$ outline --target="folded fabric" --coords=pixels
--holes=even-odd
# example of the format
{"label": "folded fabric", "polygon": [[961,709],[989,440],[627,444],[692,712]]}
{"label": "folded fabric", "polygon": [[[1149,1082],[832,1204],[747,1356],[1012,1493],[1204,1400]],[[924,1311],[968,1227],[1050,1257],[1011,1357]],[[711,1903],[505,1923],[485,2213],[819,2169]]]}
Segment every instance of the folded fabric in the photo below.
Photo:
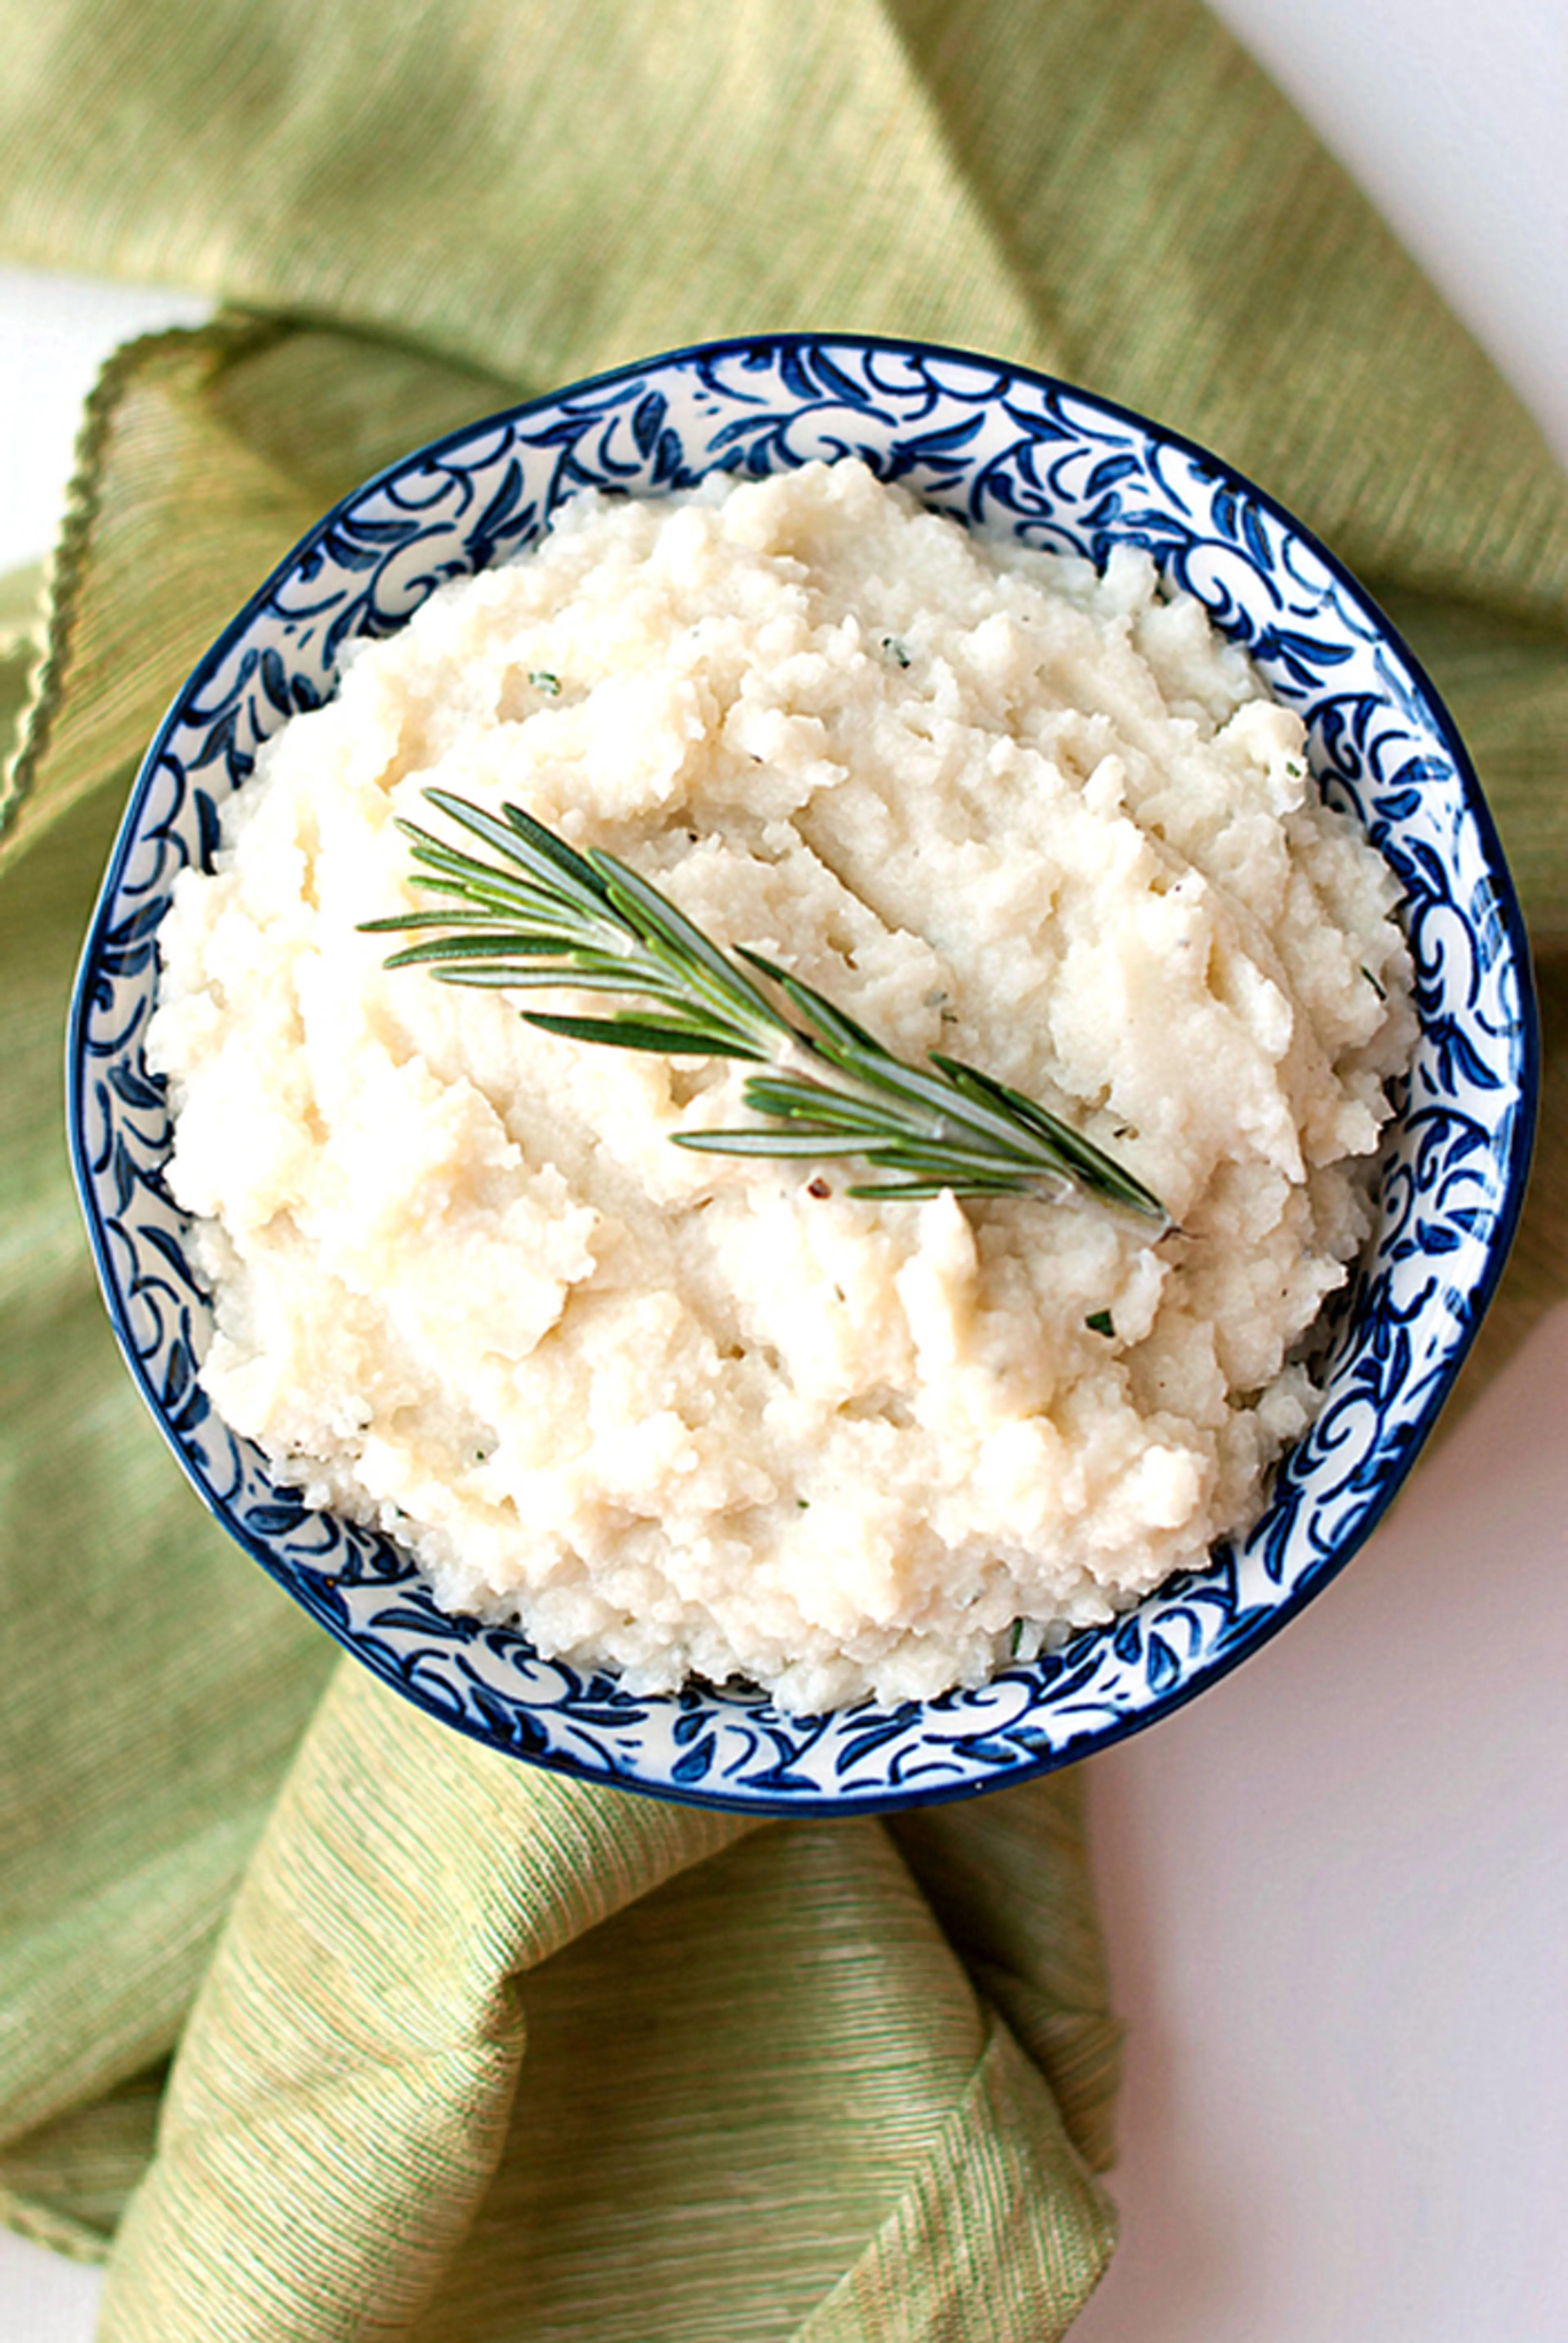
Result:
{"label": "folded fabric", "polygon": [[1114,2220],[1102,2187],[1117,2062],[1073,1775],[898,1823],[759,1827],[562,1782],[473,1749],[347,1665],[202,1516],[145,1422],[103,1325],[61,1156],[60,1033],[73,960],[126,783],[170,691],[226,618],[327,502],[404,447],[535,388],[700,335],[830,322],[948,339],[1054,367],[1216,444],[1319,528],[1387,602],[1447,691],[1491,791],[1537,934],[1552,1058],[1541,1172],[1481,1373],[1568,1283],[1561,1041],[1568,975],[1568,492],[1512,398],[1332,164],[1223,34],[1185,0],[738,0],[737,5],[407,0],[66,0],[43,15],[2,0],[9,69],[0,94],[0,250],[11,258],[185,283],[234,306],[210,328],[136,344],[112,363],[91,405],[73,508],[35,632],[30,586],[0,598],[0,722],[17,732],[0,844],[6,1110],[0,1122],[0,1316],[4,1316],[0,1775],[0,2216],[71,2251],[113,2257],[103,2332],[119,2339],[456,2338],[1046,2338],[1062,2333],[1106,2261]]}
{"label": "folded fabric", "polygon": [[1055,2334],[1101,2265],[1110,2233],[1105,2203],[1062,2119],[1077,2107],[1091,2146],[1102,2071],[1114,2037],[1100,2013],[1062,1998],[1098,1982],[1061,1960],[1064,1941],[1091,1945],[1077,1891],[1070,1785],[1003,1796],[982,1823],[987,1876],[962,1908],[965,1930],[1040,2007],[1040,2026],[1010,2027],[982,2002],[940,1924],[951,1863],[978,1853],[958,1816],[911,1825],[908,1845],[874,1824],[763,1825],[587,1788],[469,1747],[350,1667],[337,1677],[279,1800],[189,2022],[151,2176],[129,2212],[111,2271],[105,2333],[166,2343],[211,2336],[216,2301],[226,2338],[581,2334],[622,2338],[961,2333],[989,2302],[989,2332]]}

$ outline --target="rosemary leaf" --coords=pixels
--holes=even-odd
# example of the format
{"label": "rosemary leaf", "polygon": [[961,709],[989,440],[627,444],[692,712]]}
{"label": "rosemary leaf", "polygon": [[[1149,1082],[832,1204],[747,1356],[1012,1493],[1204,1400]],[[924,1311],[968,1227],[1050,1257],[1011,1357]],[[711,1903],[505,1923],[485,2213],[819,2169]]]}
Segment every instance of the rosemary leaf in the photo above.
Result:
{"label": "rosemary leaf", "polygon": [[715,1036],[699,1024],[657,1023],[624,1015],[604,1020],[539,1012],[529,1014],[526,1021],[543,1030],[579,1041],[607,1042],[626,1048],[668,1055],[696,1054],[745,1058],[753,1054],[742,1047]]}

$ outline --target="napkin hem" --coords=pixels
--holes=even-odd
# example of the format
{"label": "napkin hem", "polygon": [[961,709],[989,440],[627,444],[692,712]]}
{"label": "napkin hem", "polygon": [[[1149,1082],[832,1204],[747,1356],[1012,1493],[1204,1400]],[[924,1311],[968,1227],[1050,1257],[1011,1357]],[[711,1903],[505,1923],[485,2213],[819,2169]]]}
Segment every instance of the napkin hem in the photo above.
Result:
{"label": "napkin hem", "polygon": [[42,565],[38,607],[31,637],[36,654],[11,750],[0,769],[0,867],[10,860],[47,821],[24,825],[23,816],[33,804],[36,774],[51,745],[73,664],[80,592],[89,567],[94,532],[99,515],[103,466],[122,398],[143,365],[166,352],[180,348],[228,355],[258,333],[276,332],[273,323],[225,311],[201,327],[167,328],[136,337],[118,346],[103,364],[84,405],[63,518],[53,548]]}
{"label": "napkin hem", "polygon": [[0,2226],[34,2244],[81,2264],[100,2267],[107,2263],[112,2241],[100,2232],[46,2204],[0,2186]]}

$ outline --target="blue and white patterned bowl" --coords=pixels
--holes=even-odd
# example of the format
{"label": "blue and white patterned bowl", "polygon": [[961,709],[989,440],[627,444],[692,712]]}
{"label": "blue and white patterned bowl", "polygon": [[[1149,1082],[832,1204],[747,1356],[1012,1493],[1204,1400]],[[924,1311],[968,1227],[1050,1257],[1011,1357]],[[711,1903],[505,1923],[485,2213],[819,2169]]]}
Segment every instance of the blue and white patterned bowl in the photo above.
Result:
{"label": "blue and white patterned bowl", "polygon": [[[1522,1201],[1535,1105],[1536,1052],[1526,945],[1492,825],[1452,725],[1404,646],[1344,569],[1269,498],[1192,444],[1105,401],[1012,366],[930,347],[838,336],[778,336],[660,356],[461,430],[393,468],[343,502],[286,559],[204,658],[162,727],[134,789],[83,959],[70,1031],[70,1109],[75,1166],[110,1312],[131,1371],[179,1460],[216,1517],[312,1615],[390,1686],[491,1747],[589,1779],[754,1811],[866,1812],[970,1794],[1016,1782],[1123,1736],[1192,1696],[1263,1642],[1347,1561],[1386,1508],[1437,1415],[1495,1284]],[[187,1223],[163,1187],[170,1116],[141,1053],[156,979],[156,932],[179,868],[211,857],[222,801],[250,775],[257,745],[288,716],[327,699],[346,642],[397,628],[439,582],[513,557],[537,538],[553,508],[588,485],[658,496],[720,468],[756,476],[847,452],[978,528],[1103,561],[1122,542],[1149,548],[1166,580],[1196,595],[1309,725],[1313,767],[1327,796],[1355,809],[1402,881],[1422,1032],[1408,1090],[1383,1151],[1376,1239],[1334,1318],[1326,1403],[1279,1470],[1267,1509],[1249,1536],[1205,1556],[1110,1626],[1079,1634],[1058,1654],[930,1702],[792,1720],[759,1694],[704,1688],[649,1698],[538,1656],[518,1633],[441,1614],[414,1564],[384,1538],[311,1510],[212,1411],[196,1380],[211,1311],[186,1255]]]}

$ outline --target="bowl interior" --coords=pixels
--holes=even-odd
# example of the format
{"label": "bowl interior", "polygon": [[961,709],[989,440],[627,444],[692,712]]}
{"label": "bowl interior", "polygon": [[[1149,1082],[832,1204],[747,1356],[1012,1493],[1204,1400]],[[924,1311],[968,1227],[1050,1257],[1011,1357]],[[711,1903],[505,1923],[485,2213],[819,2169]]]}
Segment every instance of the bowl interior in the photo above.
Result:
{"label": "bowl interior", "polygon": [[[1452,727],[1407,651],[1347,574],[1269,498],[1199,448],[1106,402],[1019,368],[927,347],[835,337],[779,337],[673,354],[518,408],[422,450],[344,501],[281,565],[202,661],[166,719],[133,792],[83,960],[69,1039],[73,1154],[102,1282],[126,1359],[182,1464],[216,1518],[317,1620],[386,1681],[450,1724],[502,1750],[581,1775],[699,1801],[779,1810],[870,1811],[1000,1786],[1122,1735],[1190,1696],[1264,1640],[1349,1558],[1392,1498],[1451,1385],[1500,1271],[1523,1194],[1536,1087],[1533,1015],[1523,931],[1492,827]],[[196,1378],[212,1313],[186,1254],[188,1223],[163,1187],[170,1116],[141,1051],[156,980],[156,931],[178,869],[211,859],[222,801],[250,775],[258,744],[289,715],[329,697],[345,643],[395,629],[439,583],[518,554],[584,486],[657,496],[722,469],[756,475],[849,452],[980,528],[1103,563],[1119,543],[1148,548],[1167,581],[1195,594],[1309,727],[1313,767],[1325,795],[1355,810],[1402,882],[1422,1033],[1382,1162],[1377,1235],[1327,1325],[1327,1395],[1315,1424],[1280,1465],[1261,1519],[1114,1622],[969,1693],[804,1720],[782,1715],[762,1694],[689,1685],[678,1695],[643,1696],[536,1654],[519,1633],[441,1614],[414,1564],[387,1540],[305,1505],[212,1411]]]}

